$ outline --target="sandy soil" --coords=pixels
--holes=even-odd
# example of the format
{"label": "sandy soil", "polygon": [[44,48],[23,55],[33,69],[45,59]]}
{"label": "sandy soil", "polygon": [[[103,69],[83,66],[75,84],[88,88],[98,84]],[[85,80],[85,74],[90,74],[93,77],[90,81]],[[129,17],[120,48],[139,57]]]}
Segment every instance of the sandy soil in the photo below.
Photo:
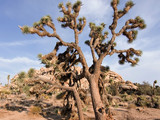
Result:
{"label": "sandy soil", "polygon": [[[116,120],[160,120],[160,111],[159,109],[147,108],[133,109],[117,108],[111,108],[111,111],[113,115],[113,118]],[[28,120],[57,120],[57,118],[44,118],[43,116],[39,115],[33,115],[29,114],[25,111],[20,112],[16,111],[11,111],[3,109],[0,109],[0,120],[21,120],[19,119]],[[88,116],[93,119],[93,116],[95,116],[91,113],[84,112],[84,114]],[[60,118],[59,120],[61,120]]]}
{"label": "sandy soil", "polygon": [[148,108],[134,108],[130,109],[120,108],[111,108],[111,110],[113,114],[113,118],[115,118],[115,120],[160,120],[160,109]]}
{"label": "sandy soil", "polygon": [[46,120],[46,119],[39,115],[30,115],[25,111],[20,112],[14,111],[9,111],[4,109],[0,109],[0,120],[19,120],[23,119],[24,120]]}
{"label": "sandy soil", "polygon": [[[62,116],[58,115],[54,112],[58,107],[62,107],[62,101],[56,100],[53,98],[52,100],[48,101],[42,101],[37,103],[36,100],[32,99],[23,99],[16,96],[10,96],[10,99],[6,100],[0,100],[0,120],[63,120]],[[111,106],[110,111],[112,115],[115,120],[160,120],[160,109],[148,108],[142,108],[136,107],[128,109],[129,108],[120,107],[116,108]],[[41,114],[35,115],[36,114],[31,114],[29,111],[30,106],[35,105],[36,105],[38,104],[43,107],[43,111],[46,111],[47,115],[45,116]],[[90,105],[91,106],[87,106],[87,110],[83,112],[86,119],[87,118],[86,120],[94,120],[94,114],[92,106]]]}

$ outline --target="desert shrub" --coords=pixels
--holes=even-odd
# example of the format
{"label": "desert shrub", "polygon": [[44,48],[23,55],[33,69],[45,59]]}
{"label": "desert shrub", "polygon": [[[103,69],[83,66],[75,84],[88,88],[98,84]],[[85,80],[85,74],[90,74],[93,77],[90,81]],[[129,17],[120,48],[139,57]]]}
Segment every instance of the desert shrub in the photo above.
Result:
{"label": "desert shrub", "polygon": [[30,113],[35,114],[40,114],[42,111],[41,107],[37,106],[31,106],[29,110]]}
{"label": "desert shrub", "polygon": [[112,96],[119,95],[119,88],[120,84],[118,83],[112,83],[105,89],[109,92],[108,93],[112,95]]}
{"label": "desert shrub", "polygon": [[18,76],[19,79],[22,79],[26,77],[26,73],[23,71],[19,73]]}
{"label": "desert shrub", "polygon": [[31,78],[34,76],[35,70],[36,69],[30,68],[28,72],[28,77]]}
{"label": "desert shrub", "polygon": [[139,84],[137,85],[138,87],[137,94],[140,95],[150,95],[150,97],[153,93],[152,90],[153,92],[152,86],[147,82],[143,82],[143,84]]}
{"label": "desert shrub", "polygon": [[48,100],[50,98],[49,95],[43,93],[42,95],[41,93],[41,98],[46,99],[44,100]]}
{"label": "desert shrub", "polygon": [[160,97],[160,86],[156,86],[155,91],[154,90],[155,95],[159,95]]}
{"label": "desert shrub", "polygon": [[26,95],[30,96],[28,95],[30,95],[30,91],[29,91],[31,87],[32,86],[25,85],[23,88],[23,92],[27,94]]}
{"label": "desert shrub", "polygon": [[129,101],[133,101],[134,99],[135,98],[131,95],[129,95],[126,93],[124,94],[122,94],[120,95],[122,99],[122,101],[128,102]]}
{"label": "desert shrub", "polygon": [[160,96],[154,96],[152,99],[152,104],[154,108],[159,108],[160,110]]}
{"label": "desert shrub", "polygon": [[151,101],[151,97],[142,95],[138,97],[137,96],[137,100],[136,105],[144,107],[150,107]]}

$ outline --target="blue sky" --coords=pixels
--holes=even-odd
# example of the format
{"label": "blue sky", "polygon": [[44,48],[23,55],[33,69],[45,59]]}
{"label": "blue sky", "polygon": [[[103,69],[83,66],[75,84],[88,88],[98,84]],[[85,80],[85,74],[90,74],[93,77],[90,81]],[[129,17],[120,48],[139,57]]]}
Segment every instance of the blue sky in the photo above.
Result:
{"label": "blue sky", "polygon": [[[0,9],[0,72],[0,83],[6,84],[7,80],[7,75],[13,76],[21,71],[27,71],[30,67],[38,69],[43,66],[38,59],[37,56],[39,53],[46,54],[52,51],[55,45],[56,39],[47,37],[41,38],[36,35],[23,35],[17,25],[27,25],[32,26],[33,23],[37,21],[42,17],[49,14],[52,17],[58,32],[61,37],[66,41],[73,41],[73,32],[68,29],[64,29],[60,27],[60,23],[57,22],[57,17],[62,16],[57,6],[60,1],[65,3],[69,0],[1,0]],[[120,19],[118,29],[124,25],[124,22],[130,18],[134,18],[137,16],[141,16],[145,21],[148,27],[144,30],[140,30],[136,41],[129,45],[126,38],[121,36],[116,39],[118,49],[126,49],[132,47],[136,49],[142,49],[143,53],[139,63],[136,67],[132,67],[128,64],[123,65],[119,65],[118,62],[117,56],[108,57],[103,61],[103,65],[109,65],[111,69],[116,72],[122,76],[124,80],[129,80],[133,82],[140,82],[147,81],[152,84],[154,80],[158,80],[159,85],[160,83],[160,39],[159,41],[160,35],[160,7],[160,0],[132,0],[136,4],[124,18]],[[80,16],[85,16],[87,19],[87,23],[91,22],[95,22],[97,25],[103,22],[105,23],[107,27],[111,24],[113,11],[110,5],[110,0],[82,0],[83,4],[80,14]],[[83,51],[86,57],[89,65],[92,61],[90,51],[87,46],[84,45],[84,41],[88,39],[89,30],[88,25],[84,28],[84,32],[80,36],[80,44],[83,48]],[[122,9],[124,5],[127,0],[121,0],[119,8]],[[73,2],[77,0],[70,0]],[[108,30],[108,28],[105,29]]]}

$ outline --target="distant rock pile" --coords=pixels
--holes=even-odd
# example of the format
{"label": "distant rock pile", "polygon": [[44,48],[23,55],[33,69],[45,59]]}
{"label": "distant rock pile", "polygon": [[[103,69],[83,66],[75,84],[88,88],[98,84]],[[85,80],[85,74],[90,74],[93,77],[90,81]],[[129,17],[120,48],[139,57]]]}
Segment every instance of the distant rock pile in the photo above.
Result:
{"label": "distant rock pile", "polygon": [[[137,85],[136,87],[132,82],[123,80],[123,78],[118,74],[112,71],[107,71],[106,73],[105,71],[104,85],[106,88],[109,84],[110,86],[111,81],[113,83],[120,83],[120,87],[125,90],[135,90],[137,89]],[[40,76],[54,81],[55,80],[54,71],[55,71],[52,67],[48,68],[43,67],[38,70],[35,70],[34,76]],[[89,89],[89,84],[86,78],[82,78],[80,81],[81,87],[83,89]],[[72,69],[77,71],[78,74],[80,74],[82,69],[79,67],[73,67]],[[13,81],[15,81],[13,80],[18,78],[18,75],[16,75],[10,80]],[[14,87],[16,88],[17,86],[13,83],[15,82],[12,82],[10,86]]]}

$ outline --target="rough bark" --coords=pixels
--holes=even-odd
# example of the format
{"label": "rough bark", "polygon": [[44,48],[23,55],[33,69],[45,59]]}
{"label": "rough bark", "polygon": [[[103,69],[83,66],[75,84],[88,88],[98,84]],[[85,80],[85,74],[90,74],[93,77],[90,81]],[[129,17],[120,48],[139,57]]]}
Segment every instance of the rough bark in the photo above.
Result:
{"label": "rough bark", "polygon": [[100,96],[99,91],[98,85],[96,81],[98,81],[98,77],[94,76],[96,75],[91,75],[89,78],[90,89],[92,101],[94,111],[95,115],[95,119],[98,120],[106,120],[106,116],[105,109]]}

